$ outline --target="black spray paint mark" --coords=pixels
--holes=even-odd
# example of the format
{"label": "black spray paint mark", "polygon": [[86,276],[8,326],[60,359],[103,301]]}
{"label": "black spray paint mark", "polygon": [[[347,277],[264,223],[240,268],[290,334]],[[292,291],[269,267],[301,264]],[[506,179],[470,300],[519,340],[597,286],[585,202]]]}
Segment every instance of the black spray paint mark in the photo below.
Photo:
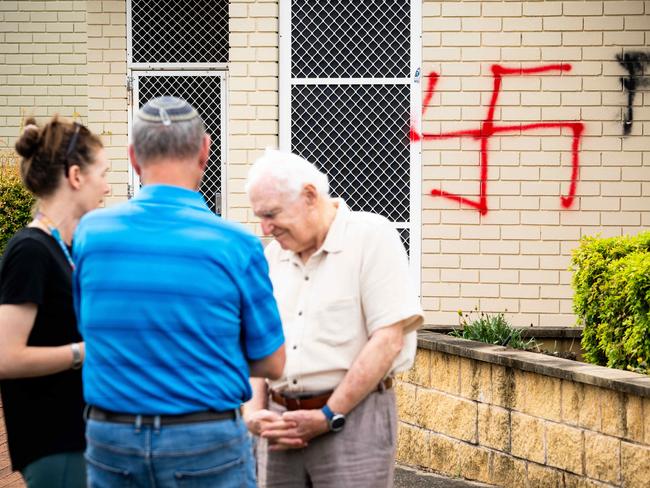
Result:
{"label": "black spray paint mark", "polygon": [[630,76],[620,79],[624,88],[628,93],[628,105],[623,127],[624,135],[628,135],[631,131],[633,122],[633,104],[637,89],[641,87],[650,86],[650,77],[644,76],[646,67],[650,66],[650,52],[627,52],[621,55],[619,53],[616,57],[618,61],[626,70]]}

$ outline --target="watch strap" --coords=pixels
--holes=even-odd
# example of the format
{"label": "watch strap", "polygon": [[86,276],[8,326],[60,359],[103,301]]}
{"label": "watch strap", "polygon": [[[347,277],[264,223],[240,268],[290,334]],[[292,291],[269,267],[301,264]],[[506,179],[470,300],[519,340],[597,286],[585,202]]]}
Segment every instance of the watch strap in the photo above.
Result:
{"label": "watch strap", "polygon": [[325,404],[321,409],[329,423],[329,421],[331,421],[334,416],[334,412],[331,410],[327,404]]}

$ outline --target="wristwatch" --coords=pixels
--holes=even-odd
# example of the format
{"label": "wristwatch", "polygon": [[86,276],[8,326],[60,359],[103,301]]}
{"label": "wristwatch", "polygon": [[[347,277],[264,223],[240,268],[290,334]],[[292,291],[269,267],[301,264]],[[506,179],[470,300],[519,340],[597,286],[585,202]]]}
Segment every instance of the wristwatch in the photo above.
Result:
{"label": "wristwatch", "polygon": [[80,369],[82,365],[82,361],[79,343],[72,343],[70,344],[72,351],[73,359],[71,367],[71,369],[76,370]]}
{"label": "wristwatch", "polygon": [[343,414],[339,414],[332,412],[327,403],[321,410],[324,414],[328,422],[330,430],[333,432],[339,432],[344,428],[346,420],[345,416]]}

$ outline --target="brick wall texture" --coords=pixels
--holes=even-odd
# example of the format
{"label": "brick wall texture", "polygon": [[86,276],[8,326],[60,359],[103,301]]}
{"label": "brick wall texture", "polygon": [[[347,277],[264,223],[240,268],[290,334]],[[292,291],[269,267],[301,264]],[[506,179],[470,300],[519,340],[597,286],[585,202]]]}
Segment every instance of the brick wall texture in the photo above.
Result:
{"label": "brick wall texture", "polygon": [[43,119],[56,113],[69,117],[74,117],[86,122],[88,110],[88,91],[86,56],[87,52],[86,33],[86,1],[6,1],[0,1],[0,148],[12,148],[24,117],[30,114]]}
{"label": "brick wall texture", "polygon": [[581,122],[584,128],[579,147],[579,179],[572,207],[564,209],[560,197],[570,192],[572,131],[557,128],[510,132],[488,138],[487,213],[482,215],[477,209],[430,193],[433,188],[479,200],[481,139],[452,137],[440,140],[426,139],[422,142],[423,194],[422,293],[428,324],[456,324],[458,311],[478,307],[485,312],[504,312],[516,325],[573,325],[569,264],[571,251],[583,235],[612,236],[637,233],[649,225],[650,93],[639,91],[634,100],[634,119],[629,136],[623,136],[623,122],[628,98],[619,79],[628,75],[615,56],[628,52],[650,52],[650,2],[630,1],[544,2],[423,2],[423,74],[434,72],[441,75],[422,122],[423,133],[438,134],[479,128],[487,113],[493,89],[492,65],[502,65],[509,68],[531,68],[563,63],[570,65],[570,71],[504,77],[494,116],[495,126],[561,121]]}
{"label": "brick wall texture", "polygon": [[396,387],[400,422],[397,458],[401,463],[433,470],[440,473],[512,488],[569,487],[647,487],[650,480],[650,399],[611,390],[430,350],[418,349],[415,367],[400,377]]}

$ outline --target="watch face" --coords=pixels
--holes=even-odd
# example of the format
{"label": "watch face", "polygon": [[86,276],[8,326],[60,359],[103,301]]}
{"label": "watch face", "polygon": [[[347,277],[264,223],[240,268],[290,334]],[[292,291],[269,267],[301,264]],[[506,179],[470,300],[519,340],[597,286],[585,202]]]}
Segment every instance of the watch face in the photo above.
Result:
{"label": "watch face", "polygon": [[340,415],[335,415],[332,419],[330,424],[331,428],[332,431],[337,432],[343,429],[343,428],[345,424],[345,418],[344,416],[339,414]]}

